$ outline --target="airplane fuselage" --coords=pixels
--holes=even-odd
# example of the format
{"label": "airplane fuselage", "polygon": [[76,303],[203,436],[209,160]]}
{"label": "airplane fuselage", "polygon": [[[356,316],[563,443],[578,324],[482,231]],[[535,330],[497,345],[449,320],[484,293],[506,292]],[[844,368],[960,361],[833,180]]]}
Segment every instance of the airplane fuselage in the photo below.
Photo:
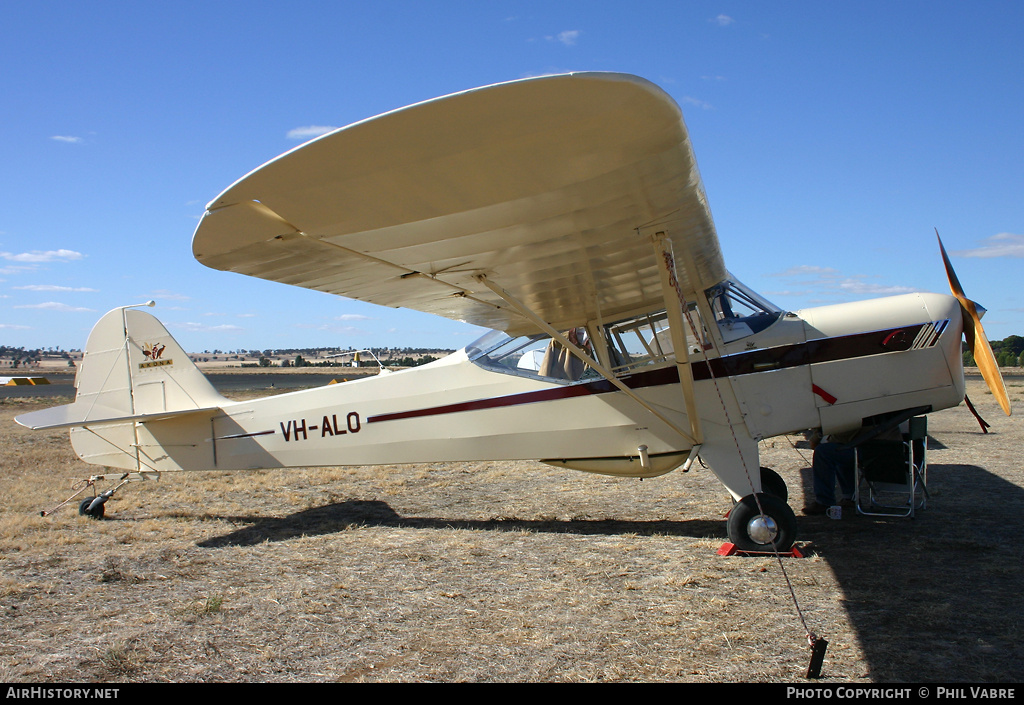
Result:
{"label": "airplane fuselage", "polygon": [[[622,476],[647,477],[663,474],[682,464],[692,445],[670,426],[602,378],[571,382],[495,370],[470,359],[464,350],[422,367],[249,401],[222,403],[219,409],[156,419],[73,429],[72,442],[83,460],[103,465],[160,472],[484,460],[542,459],[572,468]],[[757,440],[815,427],[829,433],[859,428],[864,418],[915,407],[942,408],[958,405],[964,394],[960,348],[961,326],[958,302],[953,297],[929,293],[811,309],[784,315],[764,331],[722,346],[724,355],[706,360],[698,349],[689,355],[704,436],[701,454],[735,497],[746,495],[752,482],[759,491],[759,479],[750,477],[749,466],[757,467]],[[620,379],[639,397],[681,427],[688,423],[676,365],[670,360],[636,369]],[[654,461],[640,463],[641,445]],[[124,448],[138,449],[138,459]],[[143,384],[147,367],[138,372]]]}

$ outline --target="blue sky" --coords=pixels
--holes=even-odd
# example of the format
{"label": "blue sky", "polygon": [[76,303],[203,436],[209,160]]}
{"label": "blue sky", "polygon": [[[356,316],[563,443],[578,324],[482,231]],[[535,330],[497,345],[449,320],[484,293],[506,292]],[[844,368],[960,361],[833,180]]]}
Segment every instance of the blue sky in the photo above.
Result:
{"label": "blue sky", "polygon": [[156,299],[156,313],[187,350],[342,346],[464,346],[481,331],[467,325],[206,269],[191,258],[191,237],[206,204],[240,176],[317,133],[412,103],[469,88],[538,74],[603,69],[637,74],[660,85],[683,107],[728,266],[739,278],[787,310],[917,290],[948,291],[932,228],[938,227],[967,293],[989,310],[984,323],[991,339],[1024,333],[1024,69],[1024,2],[571,2],[58,2],[8,2],[0,10],[0,345],[80,348],[99,315],[117,306]]}

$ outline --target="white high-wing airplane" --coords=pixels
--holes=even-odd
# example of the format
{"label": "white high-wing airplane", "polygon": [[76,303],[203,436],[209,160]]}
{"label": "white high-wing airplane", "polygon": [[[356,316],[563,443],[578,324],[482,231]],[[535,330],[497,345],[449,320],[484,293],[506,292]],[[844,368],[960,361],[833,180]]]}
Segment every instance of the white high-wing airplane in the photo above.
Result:
{"label": "white high-wing airplane", "polygon": [[[218,394],[157,319],[131,306],[104,315],[89,337],[73,404],[19,416],[17,422],[32,428],[70,427],[74,449],[85,462],[123,470],[91,478],[125,482],[173,471],[529,459],[584,471],[631,477],[655,477],[702,458],[737,502],[728,519],[729,539],[743,550],[788,550],[797,528],[781,477],[758,466],[758,440],[808,429],[842,432],[955,406],[965,398],[960,339],[965,330],[988,383],[1008,415],[1009,403],[974,304],[966,299],[946,259],[953,295],[915,294],[787,313],[740,284],[727,272],[679,106],[664,91],[643,79],[623,74],[579,73],[502,83],[427,101],[342,128],[284,154],[240,179],[210,203],[193,239],[194,256],[210,267],[395,307],[406,307],[494,329],[462,351],[419,368],[251,401],[233,402]],[[113,488],[82,502],[80,512],[100,517]]]}

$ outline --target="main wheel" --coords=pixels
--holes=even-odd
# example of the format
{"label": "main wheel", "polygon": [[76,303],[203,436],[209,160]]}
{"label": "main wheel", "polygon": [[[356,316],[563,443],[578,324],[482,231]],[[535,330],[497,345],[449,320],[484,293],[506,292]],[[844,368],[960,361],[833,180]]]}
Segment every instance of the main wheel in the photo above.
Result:
{"label": "main wheel", "polygon": [[100,503],[95,507],[90,510],[90,506],[95,498],[86,498],[79,503],[79,514],[85,516],[95,519],[99,519],[103,518],[105,511],[105,503]]}
{"label": "main wheel", "polygon": [[[729,515],[727,524],[730,541],[740,550],[756,552],[789,551],[795,539],[797,521],[793,511],[785,501],[771,494],[759,493],[755,502],[755,495],[746,495],[735,505]],[[763,517],[758,508],[758,500],[764,512]]]}
{"label": "main wheel", "polygon": [[788,488],[783,478],[776,472],[770,468],[765,467],[761,467],[760,472],[762,491],[766,493],[771,494],[783,500],[783,502],[788,502]]}

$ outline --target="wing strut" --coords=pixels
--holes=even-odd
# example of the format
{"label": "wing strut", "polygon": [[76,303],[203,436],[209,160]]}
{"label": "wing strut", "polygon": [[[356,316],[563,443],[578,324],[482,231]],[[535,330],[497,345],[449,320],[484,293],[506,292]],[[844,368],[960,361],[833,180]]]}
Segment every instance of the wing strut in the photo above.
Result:
{"label": "wing strut", "polygon": [[644,400],[625,384],[613,375],[611,371],[602,365],[546,322],[510,293],[490,281],[486,276],[481,274],[476,278],[485,286],[575,355],[596,371],[609,382],[683,437],[692,446],[696,446],[700,443],[689,433],[667,418],[650,404]]}
{"label": "wing strut", "polygon": [[679,285],[671,241],[664,231],[654,233],[653,240],[656,256],[662,264],[660,270],[663,295],[666,306],[670,332],[680,382],[693,438],[699,443],[704,440],[696,405],[692,370],[689,359],[686,330],[686,324],[684,320],[686,305],[685,297]]}

